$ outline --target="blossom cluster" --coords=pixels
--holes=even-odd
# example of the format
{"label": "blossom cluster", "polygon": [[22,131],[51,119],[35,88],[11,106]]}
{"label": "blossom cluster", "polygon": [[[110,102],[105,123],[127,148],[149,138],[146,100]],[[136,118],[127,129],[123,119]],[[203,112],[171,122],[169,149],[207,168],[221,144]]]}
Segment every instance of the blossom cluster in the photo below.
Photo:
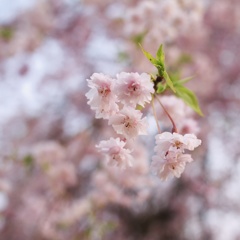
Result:
{"label": "blossom cluster", "polygon": [[135,109],[139,106],[144,107],[145,103],[149,103],[151,101],[154,90],[150,75],[145,73],[140,74],[136,73],[127,73],[123,72],[116,75],[116,79],[114,79],[101,73],[94,73],[88,81],[88,86],[91,88],[86,95],[89,104],[92,110],[96,111],[96,118],[102,118],[108,120],[108,124],[112,126],[115,131],[120,136],[117,138],[111,138],[105,141],[101,141],[97,146],[101,151],[105,153],[110,164],[119,166],[123,168],[130,167],[132,166],[131,150],[126,148],[127,141],[130,141],[134,139],[139,135],[147,135],[147,121],[146,117],[142,117],[142,111]]}
{"label": "blossom cluster", "polygon": [[[91,109],[95,111],[96,118],[102,118],[108,120],[108,124],[111,125],[118,136],[116,139],[112,137],[108,140],[101,141],[96,147],[105,155],[109,165],[117,166],[123,169],[134,166],[134,159],[132,155],[133,150],[128,149],[128,145],[134,141],[138,135],[147,135],[147,121],[146,117],[142,117],[142,112],[137,110],[138,106],[144,107],[146,103],[150,103],[153,99],[154,89],[153,83],[149,74],[127,73],[123,72],[116,75],[116,80],[101,73],[95,73],[87,80],[90,89],[86,94]],[[191,155],[184,153],[185,149],[192,150],[200,145],[201,141],[193,134],[185,134],[184,136],[176,132],[172,133],[169,132],[159,133],[156,137],[156,145],[155,150],[156,154],[153,158],[152,167],[154,171],[158,173],[161,180],[166,180],[171,173],[176,177],[180,177],[187,163],[192,161]],[[173,97],[165,97],[171,102],[176,103],[180,103]],[[181,112],[183,116],[185,114]]]}
{"label": "blossom cluster", "polygon": [[[35,239],[55,240],[92,239],[116,240],[129,239],[177,239],[182,238],[190,240],[195,236],[199,239],[238,239],[240,231],[236,218],[240,209],[239,194],[239,164],[240,148],[238,109],[239,99],[238,90],[240,86],[238,60],[240,53],[239,41],[240,27],[240,1],[236,0],[146,0],[108,0],[58,1],[20,1],[16,7],[10,9],[12,14],[1,14],[0,40],[1,78],[1,96],[0,145],[1,149],[0,166],[0,239],[30,240]],[[119,68],[127,65],[128,71],[151,72],[146,61],[132,40],[141,42],[142,46],[153,53],[160,42],[165,43],[167,69],[174,75],[176,70],[178,77],[197,76],[193,82],[188,82],[188,87],[196,92],[204,106],[206,117],[201,120],[201,136],[205,143],[192,158],[199,161],[186,165],[187,172],[183,178],[163,185],[149,174],[149,157],[153,149],[151,141],[135,141],[131,147],[135,151],[129,153],[133,166],[123,171],[104,163],[99,167],[100,154],[95,149],[95,144],[98,138],[107,139],[115,136],[107,124],[94,124],[88,128],[92,114],[86,110],[85,91],[85,80],[91,72],[96,72],[100,66],[105,69]],[[128,12],[138,10],[140,5],[153,2],[164,7],[173,1],[192,5],[206,3],[203,24],[185,32],[176,28],[165,29],[172,17],[167,11],[155,8],[152,14],[137,13],[148,32],[142,40],[141,31],[137,31],[140,24],[122,26],[120,21],[129,16]],[[160,95],[159,99],[176,124],[178,132],[182,134],[191,133],[197,134],[198,127],[181,99],[165,93]],[[172,126],[161,106],[156,103],[156,115],[162,131],[170,131]],[[150,133],[156,134],[154,119],[148,114]],[[130,32],[123,36],[122,30],[128,28],[140,34],[139,39]],[[185,13],[186,24],[195,25],[195,21]],[[166,158],[158,156],[156,163],[166,162]],[[154,168],[160,176],[161,164]],[[157,27],[163,28],[163,34],[159,34]],[[128,142],[123,147],[130,149]],[[116,58],[122,62],[120,67]],[[229,230],[229,221],[233,222]],[[174,7],[169,11],[176,12]],[[145,107],[143,114],[148,113]],[[184,149],[185,154],[191,153]]]}
{"label": "blossom cluster", "polygon": [[196,138],[195,134],[185,134],[184,136],[177,133],[165,132],[156,136],[156,145],[154,149],[156,154],[153,158],[152,167],[155,172],[159,175],[160,179],[165,180],[168,178],[171,173],[176,177],[179,178],[183,172],[187,163],[192,162],[193,160],[190,154],[184,154],[185,149],[192,151],[201,144],[201,140]]}

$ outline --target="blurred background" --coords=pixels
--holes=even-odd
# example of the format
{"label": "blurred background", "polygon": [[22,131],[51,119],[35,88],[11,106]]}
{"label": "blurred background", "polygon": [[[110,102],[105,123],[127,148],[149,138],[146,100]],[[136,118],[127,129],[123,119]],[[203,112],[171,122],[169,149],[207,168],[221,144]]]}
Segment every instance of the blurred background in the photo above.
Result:
{"label": "blurred background", "polygon": [[[13,1],[1,0],[0,5],[0,240],[146,240],[197,239],[240,240],[240,127],[239,123],[240,109],[240,0],[157,0],[153,1],[121,0],[19,0]],[[94,119],[94,112],[89,109],[85,95],[88,89],[86,80],[96,71],[113,76],[120,72],[154,72],[153,68],[144,57],[139,48],[138,43],[142,44],[146,50],[154,54],[161,42],[164,44],[167,65],[170,71],[180,77],[194,76],[194,79],[187,84],[197,95],[205,116],[201,118],[192,113],[191,120],[181,123],[185,132],[195,132],[203,143],[194,154],[195,161],[189,165],[180,179],[173,179],[162,182],[150,172],[149,165],[153,153],[154,135],[158,132],[150,116],[150,135],[137,143],[135,152],[136,166],[132,169],[120,171],[103,164],[103,158],[95,149],[96,143],[112,134],[105,121]]]}

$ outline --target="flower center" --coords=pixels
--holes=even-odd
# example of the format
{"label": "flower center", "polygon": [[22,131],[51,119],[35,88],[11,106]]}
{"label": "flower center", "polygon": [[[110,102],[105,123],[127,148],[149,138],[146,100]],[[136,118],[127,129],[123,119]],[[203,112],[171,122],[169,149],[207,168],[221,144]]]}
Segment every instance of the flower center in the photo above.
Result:
{"label": "flower center", "polygon": [[179,141],[175,141],[173,145],[175,147],[178,149],[180,149],[183,144],[181,144],[183,143]]}
{"label": "flower center", "polygon": [[172,165],[170,166],[172,170],[175,170],[176,168],[176,166],[174,165]]}
{"label": "flower center", "polygon": [[127,129],[133,128],[134,124],[135,126],[135,121],[134,120],[129,118],[130,117],[126,117],[124,120],[124,124],[125,128],[129,128]]}
{"label": "flower center", "polygon": [[134,92],[135,93],[139,92],[140,88],[140,85],[139,84],[135,82],[131,82],[128,86],[128,91],[130,92]]}
{"label": "flower center", "polygon": [[107,86],[103,86],[105,87],[100,87],[98,90],[99,94],[103,97],[107,97],[111,91],[109,87]]}

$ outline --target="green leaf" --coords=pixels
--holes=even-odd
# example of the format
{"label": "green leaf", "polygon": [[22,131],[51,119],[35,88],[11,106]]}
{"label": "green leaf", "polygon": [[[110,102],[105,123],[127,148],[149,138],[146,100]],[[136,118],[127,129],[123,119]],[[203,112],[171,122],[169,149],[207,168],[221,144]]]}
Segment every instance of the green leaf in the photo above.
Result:
{"label": "green leaf", "polygon": [[176,91],[174,87],[173,83],[168,74],[166,70],[165,69],[165,65],[164,61],[165,59],[164,54],[163,47],[161,44],[158,50],[156,56],[157,54],[157,59],[154,58],[149,52],[145,51],[141,45],[140,43],[139,45],[141,49],[144,54],[149,60],[158,70],[158,76],[163,77],[165,80],[167,84],[172,90],[175,94]]}
{"label": "green leaf", "polygon": [[145,51],[141,45],[140,43],[139,45],[143,53],[147,58],[154,66],[158,68],[160,64],[158,60],[153,57],[149,52]]}
{"label": "green leaf", "polygon": [[159,59],[160,63],[162,63],[164,67],[165,57],[165,55],[163,49],[163,45],[161,44],[158,50],[156,56],[158,61]]}
{"label": "green leaf", "polygon": [[193,92],[187,88],[181,85],[176,85],[175,87],[176,91],[176,95],[180,98],[196,112],[201,116],[203,116],[203,114],[199,106],[199,104],[197,98]]}
{"label": "green leaf", "polygon": [[159,60],[155,58],[148,52],[144,50],[140,43],[139,44],[139,45],[143,53],[147,58],[158,70],[159,75],[162,76],[163,76],[163,71],[165,70],[164,63],[163,63]]}
{"label": "green leaf", "polygon": [[167,85],[171,88],[174,93],[176,93],[176,91],[172,81],[169,76],[167,72],[165,70],[163,73],[163,76],[166,81]]}
{"label": "green leaf", "polygon": [[190,76],[190,77],[185,78],[178,81],[178,82],[176,83],[181,85],[186,83],[194,78],[194,76]]}
{"label": "green leaf", "polygon": [[179,81],[180,76],[180,72],[176,71],[177,72],[173,72],[169,73],[169,76],[174,85]]}

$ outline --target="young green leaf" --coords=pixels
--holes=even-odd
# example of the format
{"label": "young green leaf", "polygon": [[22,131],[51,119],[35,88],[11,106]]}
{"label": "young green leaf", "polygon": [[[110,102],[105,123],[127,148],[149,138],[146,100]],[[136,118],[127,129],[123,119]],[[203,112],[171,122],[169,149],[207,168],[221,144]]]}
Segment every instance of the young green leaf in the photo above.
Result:
{"label": "young green leaf", "polygon": [[171,88],[174,93],[176,92],[172,81],[169,76],[165,69],[165,64],[164,62],[165,58],[163,48],[163,47],[161,44],[158,50],[156,56],[157,54],[157,59],[154,58],[149,52],[145,51],[141,45],[140,43],[139,45],[141,49],[144,54],[149,60],[158,70],[158,74],[159,76],[164,78],[168,86]]}
{"label": "young green leaf", "polygon": [[174,93],[176,93],[176,91],[172,81],[169,76],[167,72],[165,70],[163,73],[163,76],[166,81],[167,85],[171,88]]}
{"label": "young green leaf", "polygon": [[199,106],[198,100],[197,99],[195,95],[192,91],[185,87],[181,85],[176,85],[175,87],[176,91],[176,95],[180,98],[196,112],[201,116],[203,116],[203,114]]}
{"label": "young green leaf", "polygon": [[180,84],[181,85],[186,83],[194,78],[194,76],[191,76],[180,80],[177,82],[176,83],[176,84]]}
{"label": "young green leaf", "polygon": [[152,64],[158,68],[157,66],[159,66],[159,61],[152,56],[149,52],[145,51],[141,45],[140,43],[139,45],[143,53],[148,59]]}
{"label": "young green leaf", "polygon": [[161,64],[162,62],[163,67],[165,63],[164,64],[165,60],[165,55],[163,49],[163,45],[161,44],[158,50],[156,56],[158,61],[159,60]]}
{"label": "young green leaf", "polygon": [[171,72],[170,71],[169,76],[174,85],[179,81],[180,76],[180,72],[178,71],[174,71],[176,72]]}

